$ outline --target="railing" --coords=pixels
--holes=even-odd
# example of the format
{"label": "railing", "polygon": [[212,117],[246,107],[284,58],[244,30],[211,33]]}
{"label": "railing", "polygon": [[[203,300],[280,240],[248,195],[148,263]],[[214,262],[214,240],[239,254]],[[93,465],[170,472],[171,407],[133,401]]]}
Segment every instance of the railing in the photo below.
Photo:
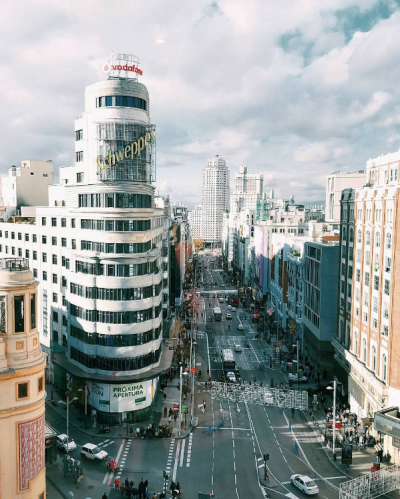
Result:
{"label": "railing", "polygon": [[0,259],[0,270],[3,271],[22,271],[29,270],[29,260],[24,258],[2,258],[4,259]]}

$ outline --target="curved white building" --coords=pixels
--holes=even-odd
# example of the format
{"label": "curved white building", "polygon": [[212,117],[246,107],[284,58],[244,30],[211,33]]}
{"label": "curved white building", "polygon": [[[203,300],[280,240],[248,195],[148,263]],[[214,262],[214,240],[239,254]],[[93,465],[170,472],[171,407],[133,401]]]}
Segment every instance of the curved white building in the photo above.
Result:
{"label": "curved white building", "polygon": [[[36,225],[16,224],[2,224],[2,252],[17,251],[30,259],[34,273],[41,282],[41,316],[44,334],[42,342],[51,346],[55,388],[63,395],[72,379],[87,386],[89,408],[100,413],[100,419],[112,422],[144,419],[151,411],[160,373],[170,366],[172,352],[162,348],[163,288],[162,249],[165,211],[154,205],[155,155],[155,128],[150,122],[150,106],[148,90],[136,80],[113,78],[88,86],[85,92],[85,111],[75,122],[75,165],[60,168],[60,184],[49,188],[49,207],[36,207]],[[4,232],[20,234],[8,242]]]}

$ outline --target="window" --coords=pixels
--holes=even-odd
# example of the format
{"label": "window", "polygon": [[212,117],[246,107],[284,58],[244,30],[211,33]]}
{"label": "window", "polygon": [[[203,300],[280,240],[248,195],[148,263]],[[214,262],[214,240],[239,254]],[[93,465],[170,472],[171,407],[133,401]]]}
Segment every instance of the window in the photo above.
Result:
{"label": "window", "polygon": [[389,232],[386,236],[386,249],[391,249],[392,241],[392,237],[390,233]]}
{"label": "window", "polygon": [[[83,160],[83,151],[78,151],[75,153],[76,157],[76,162],[82,162]],[[79,183],[78,179],[77,182]],[[76,174],[79,175],[79,174],[80,173]]]}
{"label": "window", "polygon": [[369,301],[369,295],[367,291],[365,291],[364,294],[364,306],[368,307]]}
{"label": "window", "polygon": [[53,253],[52,258],[52,263],[55,265],[57,265],[57,255],[54,255]]}
{"label": "window", "polygon": [[354,332],[354,354],[357,355],[358,355],[358,333],[356,332]]}
{"label": "window", "polygon": [[33,260],[37,260],[37,251],[33,251]]}
{"label": "window", "polygon": [[389,257],[386,258],[386,263],[385,270],[386,272],[390,272],[391,270],[391,260],[393,260]]}
{"label": "window", "polygon": [[52,227],[57,227],[57,218],[53,218],[51,219],[52,221]]}
{"label": "window", "polygon": [[74,239],[71,240],[72,249],[76,249],[76,240]]}
{"label": "window", "polygon": [[365,338],[363,338],[362,345],[362,361],[365,362],[366,362],[367,358],[367,343]]}
{"label": "window", "polygon": [[377,312],[378,310],[378,298],[375,296],[373,296],[373,312]]}
{"label": "window", "polygon": [[350,228],[349,233],[349,241],[352,242],[354,241],[354,232],[353,228]]}
{"label": "window", "polygon": [[42,226],[46,226],[46,217],[42,217]]}
{"label": "window", "polygon": [[28,242],[29,240],[29,234],[25,234],[25,241]]}
{"label": "window", "polygon": [[357,263],[361,263],[361,249],[357,249],[356,256],[356,261]]}
{"label": "window", "polygon": [[61,221],[61,227],[66,227],[67,225],[66,218],[62,218]]}
{"label": "window", "polygon": [[8,231],[5,231],[5,237],[8,238]]}
{"label": "window", "polygon": [[[385,383],[387,380],[387,358],[386,354],[383,354],[382,357],[382,378]],[[396,171],[397,173],[397,170]]]}
{"label": "window", "polygon": [[53,311],[52,318],[53,318],[53,322],[58,323],[58,313],[59,312]]}
{"label": "window", "polygon": [[62,286],[65,287],[67,286],[67,281],[65,277],[63,275],[62,278]]}
{"label": "window", "polygon": [[42,253],[42,262],[45,263],[47,262],[47,253],[43,252],[45,253]]}
{"label": "window", "polygon": [[29,387],[28,382],[17,383],[17,399],[29,398]]}
{"label": "window", "polygon": [[53,274],[52,276],[53,284],[57,284],[58,280],[58,278],[57,274]]}
{"label": "window", "polygon": [[21,241],[22,241],[22,233],[18,233],[18,240]]}
{"label": "window", "polygon": [[381,239],[380,232],[377,232],[375,236],[375,243],[376,247],[380,247],[381,245]]}
{"label": "window", "polygon": [[361,272],[360,269],[356,269],[356,282],[360,282],[360,276]]}
{"label": "window", "polygon": [[75,133],[76,139],[74,140],[78,141],[83,140],[83,130],[76,130]]}
{"label": "window", "polygon": [[52,245],[57,245],[57,238],[56,237],[52,237]]}
{"label": "window", "polygon": [[15,232],[11,232],[11,239],[15,239]]}
{"label": "window", "polygon": [[67,245],[67,240],[66,238],[62,238],[62,247],[66,247]]}
{"label": "window", "polygon": [[374,290],[379,290],[379,277],[380,276],[376,275],[374,277]]}
{"label": "window", "polygon": [[77,178],[77,183],[83,183],[84,181],[84,173],[82,172],[76,174]]}
{"label": "window", "polygon": [[350,266],[348,268],[348,278],[351,279],[352,279],[353,273],[353,268],[354,267]]}
{"label": "window", "polygon": [[37,243],[37,235],[35,234],[34,233],[32,237],[33,239],[33,243]]}
{"label": "window", "polygon": [[15,333],[25,332],[24,331],[24,318],[25,314],[24,301],[24,296],[14,296],[14,321]]}
{"label": "window", "polygon": [[47,244],[47,236],[43,235],[42,238],[42,244]]}
{"label": "window", "polygon": [[388,337],[388,326],[384,326],[384,328],[383,335],[387,337]]}
{"label": "window", "polygon": [[42,276],[43,281],[47,281],[47,272],[45,271],[43,271]]}
{"label": "window", "polygon": [[364,284],[365,286],[369,286],[370,280],[370,276],[369,272],[365,272],[364,280]]}
{"label": "window", "polygon": [[377,330],[377,324],[378,326],[377,320],[378,319],[374,318],[372,320],[372,328],[375,330]]}
{"label": "window", "polygon": [[65,297],[63,294],[62,299],[62,306],[66,307],[67,306],[67,302]]}
{"label": "window", "polygon": [[368,323],[368,314],[369,313],[365,312],[363,314],[363,321],[364,323]]}
{"label": "window", "polygon": [[12,255],[15,255],[15,247],[13,247],[11,248],[12,252]]}
{"label": "window", "polygon": [[57,303],[58,301],[58,297],[57,293],[53,293],[52,297],[53,301],[53,303]]}
{"label": "window", "polygon": [[75,228],[76,227],[75,223],[75,219],[73,219],[75,218],[71,219],[71,228]]}
{"label": "window", "polygon": [[18,256],[21,257],[22,257],[22,249],[20,248],[18,248]]}
{"label": "window", "polygon": [[376,371],[376,347],[374,346],[372,346],[371,353],[371,369],[374,371]]}
{"label": "window", "polygon": [[42,392],[44,388],[44,377],[42,376],[38,378],[38,392]]}
{"label": "window", "polygon": [[370,231],[367,231],[366,234],[366,243],[364,244],[369,245],[371,244],[371,240]]}
{"label": "window", "polygon": [[365,263],[368,265],[370,265],[370,251],[366,251],[365,256]]}
{"label": "window", "polygon": [[390,295],[390,281],[385,279],[384,292],[386,295]]}
{"label": "window", "polygon": [[38,276],[38,274],[37,269],[33,268],[33,275],[36,279]]}

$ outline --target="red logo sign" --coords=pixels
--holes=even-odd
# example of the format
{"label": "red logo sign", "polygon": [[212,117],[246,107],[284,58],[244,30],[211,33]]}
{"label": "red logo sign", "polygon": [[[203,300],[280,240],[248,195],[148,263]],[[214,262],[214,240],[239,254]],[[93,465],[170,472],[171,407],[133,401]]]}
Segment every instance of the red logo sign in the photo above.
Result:
{"label": "red logo sign", "polygon": [[191,373],[194,374],[196,373],[196,368],[191,367],[193,368],[191,368]]}
{"label": "red logo sign", "polygon": [[113,64],[105,63],[102,68],[103,72],[107,73],[110,71],[124,71],[137,73],[137,74],[141,75],[144,73],[139,68],[134,65],[128,65],[127,63],[123,65],[121,64]]}

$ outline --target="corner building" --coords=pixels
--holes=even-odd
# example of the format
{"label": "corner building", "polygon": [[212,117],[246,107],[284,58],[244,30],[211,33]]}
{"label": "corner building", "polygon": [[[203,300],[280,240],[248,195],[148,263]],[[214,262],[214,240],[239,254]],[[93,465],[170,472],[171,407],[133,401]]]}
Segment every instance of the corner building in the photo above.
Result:
{"label": "corner building", "polygon": [[150,122],[149,95],[145,86],[137,81],[120,78],[110,78],[85,88],[85,111],[75,122],[75,164],[60,169],[60,184],[49,187],[49,207],[36,207],[36,224],[27,225],[22,217],[17,224],[2,224],[0,235],[2,254],[22,255],[30,260],[34,275],[39,278],[41,298],[39,302],[43,347],[48,349],[50,354],[49,370],[56,389],[63,395],[72,381],[78,381],[82,387],[87,386],[89,414],[95,409],[98,421],[115,423],[145,419],[151,412],[160,374],[171,366],[172,354],[162,343],[162,252],[165,212],[154,204],[155,156],[155,128]]}

